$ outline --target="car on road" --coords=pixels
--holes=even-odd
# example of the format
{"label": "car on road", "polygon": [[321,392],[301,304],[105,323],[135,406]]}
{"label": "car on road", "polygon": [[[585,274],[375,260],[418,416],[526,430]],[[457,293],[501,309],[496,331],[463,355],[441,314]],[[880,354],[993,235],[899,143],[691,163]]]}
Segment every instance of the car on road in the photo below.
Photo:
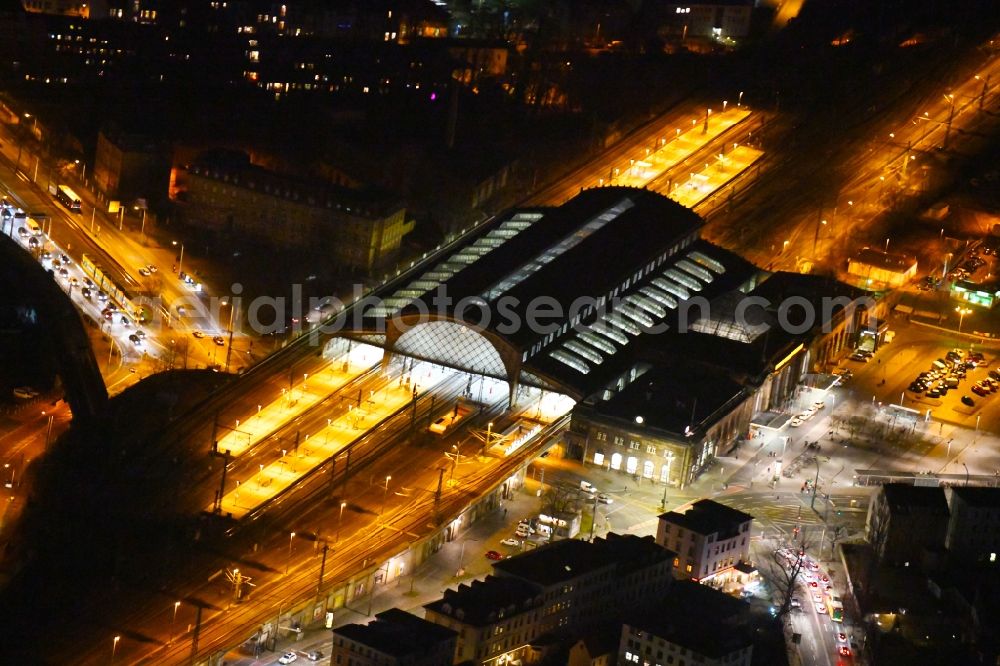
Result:
{"label": "car on road", "polygon": [[219,346],[225,346],[225,339],[221,336],[216,336],[212,338],[214,343],[215,344]]}
{"label": "car on road", "polygon": [[817,613],[822,614],[826,614],[827,612],[825,605],[821,603],[820,603],[815,604],[815,605]]}
{"label": "car on road", "polygon": [[975,406],[975,402],[970,396],[966,395],[961,397],[961,402],[964,404],[971,407]]}
{"label": "car on road", "polygon": [[134,345],[138,346],[142,344],[142,338],[134,333],[128,336],[128,338]]}
{"label": "car on road", "polygon": [[529,537],[530,535],[529,531],[520,526],[516,529],[515,534],[516,536],[523,539]]}
{"label": "car on road", "polygon": [[859,353],[852,353],[848,358],[849,360],[862,363],[867,363],[870,359],[870,357],[863,355]]}
{"label": "car on road", "polygon": [[797,597],[792,597],[790,601],[790,604],[791,608],[797,609],[801,609],[802,605],[800,599]]}
{"label": "car on road", "polygon": [[139,267],[138,272],[141,276],[146,277],[150,275],[149,270],[144,267]]}
{"label": "car on road", "polygon": [[846,657],[850,657],[852,653],[849,647],[845,645],[839,648],[838,653],[842,656]]}
{"label": "car on road", "polygon": [[505,557],[502,554],[495,550],[490,550],[485,553],[486,558],[492,560],[501,560]]}
{"label": "car on road", "polygon": [[98,300],[101,301],[107,301],[108,297],[107,293],[102,290],[99,290],[98,295]]}
{"label": "car on road", "polygon": [[120,320],[121,325],[127,328],[131,325],[130,321],[125,315],[121,316],[119,322]]}
{"label": "car on road", "polygon": [[68,266],[72,263],[70,258],[64,253],[60,253],[59,258],[59,259],[64,266]]}
{"label": "car on road", "polygon": [[150,274],[154,274],[158,272],[158,267],[152,264],[148,264],[145,268]]}
{"label": "car on road", "polygon": [[29,234],[28,230],[24,227],[18,227],[17,232],[20,237],[27,237]]}
{"label": "car on road", "polygon": [[81,294],[83,298],[87,299],[91,299],[91,290],[87,287],[83,287],[81,290]]}
{"label": "car on road", "polygon": [[13,389],[13,393],[14,397],[19,399],[26,400],[36,397],[39,393],[31,387],[24,386]]}
{"label": "car on road", "polygon": [[203,332],[199,330],[195,330],[192,334],[195,338],[200,339],[204,338],[205,336],[204,332]]}
{"label": "car on road", "polygon": [[519,530],[525,530],[531,534],[534,534],[536,531],[534,527],[533,528],[529,522],[521,521],[516,528]]}
{"label": "car on road", "polygon": [[64,268],[59,268],[58,270],[58,274],[64,279],[69,277],[68,269]]}
{"label": "car on road", "polygon": [[930,398],[937,398],[941,396],[941,390],[934,388],[936,389],[931,389],[927,391],[925,395]]}
{"label": "car on road", "polygon": [[29,238],[28,243],[29,247],[34,249],[40,247],[40,242],[38,238],[34,236]]}
{"label": "car on road", "polygon": [[984,388],[978,383],[971,386],[971,391],[977,395],[983,397],[987,396],[990,392],[988,388]]}
{"label": "car on road", "polygon": [[278,659],[278,663],[284,665],[289,664],[294,662],[298,659],[298,655],[293,652],[286,652]]}
{"label": "car on road", "polygon": [[311,661],[318,661],[324,656],[322,652],[318,650],[314,650],[307,653],[307,658]]}
{"label": "car on road", "polygon": [[791,419],[789,423],[789,427],[799,427],[806,421],[799,415],[797,415]]}
{"label": "car on road", "polygon": [[521,543],[521,541],[512,537],[509,537],[502,540],[500,544],[507,546],[519,546]]}
{"label": "car on road", "polygon": [[598,502],[605,504],[609,504],[609,505],[613,503],[613,499],[604,493],[598,493],[597,498]]}
{"label": "car on road", "polygon": [[848,644],[848,639],[846,633],[842,632],[838,632],[836,635],[836,640],[840,643]]}
{"label": "car on road", "polygon": [[819,586],[818,585],[817,581],[814,580],[809,582],[809,586],[813,588],[817,588]]}

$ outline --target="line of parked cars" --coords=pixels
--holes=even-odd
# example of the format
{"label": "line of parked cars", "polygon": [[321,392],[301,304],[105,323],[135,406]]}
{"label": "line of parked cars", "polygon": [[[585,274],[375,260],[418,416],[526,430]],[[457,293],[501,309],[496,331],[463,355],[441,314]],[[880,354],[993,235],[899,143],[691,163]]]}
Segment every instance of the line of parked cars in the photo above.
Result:
{"label": "line of parked cars", "polygon": [[[950,390],[957,390],[967,377],[967,373],[985,362],[983,354],[976,352],[966,352],[958,348],[948,351],[944,358],[940,358],[933,362],[929,370],[921,372],[911,383],[908,388],[910,392],[930,398],[938,398],[946,395]],[[986,396],[1000,389],[1000,374],[991,369],[990,376],[972,385],[971,391],[980,396]],[[968,406],[975,406],[975,401],[970,395],[964,395],[961,399],[962,403]]]}
{"label": "line of parked cars", "polygon": [[793,417],[789,423],[790,427],[798,427],[810,419],[819,411],[825,408],[825,403],[821,401],[817,401],[809,408]]}

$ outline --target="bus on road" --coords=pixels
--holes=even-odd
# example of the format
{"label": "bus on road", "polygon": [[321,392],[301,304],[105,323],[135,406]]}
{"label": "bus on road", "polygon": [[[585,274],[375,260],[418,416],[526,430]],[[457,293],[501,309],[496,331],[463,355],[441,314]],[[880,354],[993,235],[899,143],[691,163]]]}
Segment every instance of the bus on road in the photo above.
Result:
{"label": "bus on road", "polygon": [[843,606],[839,598],[836,594],[831,593],[827,597],[827,607],[831,620],[835,622],[843,622]]}
{"label": "bus on road", "polygon": [[65,185],[59,185],[56,192],[55,197],[60,203],[72,212],[79,213],[81,212],[81,200],[72,189]]}

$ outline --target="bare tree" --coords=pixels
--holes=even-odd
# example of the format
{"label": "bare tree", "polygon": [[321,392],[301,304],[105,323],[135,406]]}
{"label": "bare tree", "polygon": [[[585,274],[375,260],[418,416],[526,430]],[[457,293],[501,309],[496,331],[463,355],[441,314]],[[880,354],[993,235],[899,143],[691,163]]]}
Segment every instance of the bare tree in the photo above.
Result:
{"label": "bare tree", "polygon": [[804,537],[800,542],[771,552],[769,558],[762,563],[761,574],[774,589],[779,603],[776,616],[783,617],[789,613],[797,584],[806,565],[807,557],[805,553],[808,545]]}

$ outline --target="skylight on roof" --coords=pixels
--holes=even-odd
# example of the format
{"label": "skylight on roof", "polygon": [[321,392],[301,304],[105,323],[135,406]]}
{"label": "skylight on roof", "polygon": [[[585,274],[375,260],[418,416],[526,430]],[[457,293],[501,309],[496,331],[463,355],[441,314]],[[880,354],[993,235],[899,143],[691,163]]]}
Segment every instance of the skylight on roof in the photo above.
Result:
{"label": "skylight on roof", "polygon": [[578,245],[591,235],[622,214],[634,205],[630,198],[626,197],[621,200],[564,238],[555,245],[548,248],[539,255],[530,260],[485,291],[480,294],[485,301],[492,301],[522,282],[546,265]]}
{"label": "skylight on roof", "polygon": [[591,368],[580,358],[568,352],[561,350],[555,350],[549,354],[550,356],[573,369],[583,374],[589,374]]}

